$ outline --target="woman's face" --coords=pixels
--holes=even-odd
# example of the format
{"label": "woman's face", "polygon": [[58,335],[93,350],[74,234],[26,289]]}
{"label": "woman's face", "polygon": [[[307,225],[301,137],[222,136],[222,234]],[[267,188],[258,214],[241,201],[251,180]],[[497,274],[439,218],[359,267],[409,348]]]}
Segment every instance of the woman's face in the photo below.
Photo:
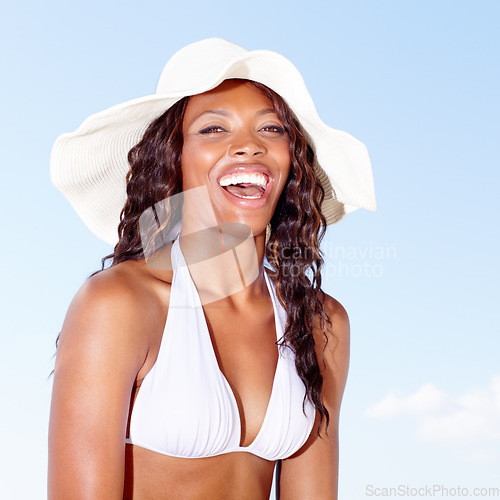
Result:
{"label": "woman's face", "polygon": [[254,235],[262,233],[271,219],[280,195],[285,185],[290,169],[289,137],[270,100],[249,81],[227,80],[214,89],[190,98],[185,111],[183,123],[183,144],[181,162],[184,191],[197,187],[206,186],[218,222],[241,223],[249,225]]}

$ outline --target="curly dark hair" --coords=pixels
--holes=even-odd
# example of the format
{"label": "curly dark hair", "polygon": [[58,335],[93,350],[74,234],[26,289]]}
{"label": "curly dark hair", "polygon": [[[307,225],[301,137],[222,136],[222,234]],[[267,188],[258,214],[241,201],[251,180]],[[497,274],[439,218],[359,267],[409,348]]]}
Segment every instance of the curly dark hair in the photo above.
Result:
{"label": "curly dark hair", "polygon": [[[314,150],[305,135],[299,122],[283,98],[263,84],[249,81],[270,99],[290,138],[291,169],[286,184],[279,199],[271,221],[271,235],[266,245],[265,255],[270,266],[269,274],[276,287],[277,296],[287,315],[287,324],[280,343],[292,349],[295,355],[295,363],[298,374],[306,388],[304,404],[307,397],[320,414],[318,434],[324,418],[328,429],[330,417],[321,397],[323,380],[315,350],[315,342],[313,336],[313,325],[317,319],[327,342],[326,325],[331,329],[331,322],[324,305],[325,295],[321,289],[321,269],[323,262],[320,246],[326,227],[326,220],[321,210],[324,190],[315,173],[314,167],[316,160]],[[142,213],[164,199],[182,192],[182,175],[180,164],[183,143],[182,128],[184,114],[189,97],[184,97],[149,124],[140,142],[129,151],[128,158],[131,167],[126,177],[127,185],[127,200],[121,213],[118,229],[119,240],[112,253],[102,258],[102,268],[89,276],[95,275],[105,269],[105,261],[112,259],[111,267],[126,260],[139,260],[145,257],[139,229],[139,219]]]}

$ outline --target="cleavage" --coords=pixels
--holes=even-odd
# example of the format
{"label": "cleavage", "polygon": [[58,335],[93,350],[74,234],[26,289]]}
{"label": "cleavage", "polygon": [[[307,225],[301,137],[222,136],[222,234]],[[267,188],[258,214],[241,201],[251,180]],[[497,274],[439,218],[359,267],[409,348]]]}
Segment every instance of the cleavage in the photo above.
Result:
{"label": "cleavage", "polygon": [[247,447],[255,440],[263,424],[271,396],[278,358],[277,340],[273,306],[271,302],[266,312],[246,311],[243,318],[241,312],[236,313],[219,306],[204,306],[204,312],[214,353],[218,364],[219,370],[228,382],[237,404],[240,419],[241,435],[239,446]]}

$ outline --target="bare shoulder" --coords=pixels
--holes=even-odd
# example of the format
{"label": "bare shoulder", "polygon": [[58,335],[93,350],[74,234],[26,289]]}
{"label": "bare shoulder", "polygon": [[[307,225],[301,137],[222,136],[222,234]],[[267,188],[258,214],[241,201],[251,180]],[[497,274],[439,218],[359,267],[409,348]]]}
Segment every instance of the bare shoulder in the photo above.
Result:
{"label": "bare shoulder", "polygon": [[316,322],[314,333],[316,343],[324,347],[324,346],[330,344],[331,349],[336,345],[340,345],[349,344],[350,338],[350,326],[348,314],[343,305],[336,299],[325,293],[324,300],[325,311],[330,321],[330,324],[325,323],[323,330],[320,326],[319,321]]}
{"label": "bare shoulder", "polygon": [[324,381],[323,396],[328,407],[332,410],[334,414],[338,414],[348,374],[350,353],[350,329],[349,318],[346,310],[339,301],[325,293],[325,311],[328,315],[331,324],[325,323],[323,330],[319,327],[319,321],[314,331],[314,335],[316,346],[316,353]]}
{"label": "bare shoulder", "polygon": [[339,318],[348,319],[347,311],[344,307],[339,301],[328,294],[325,293],[325,308],[330,316],[335,316]]}
{"label": "bare shoulder", "polygon": [[[107,353],[108,357],[124,357],[136,367],[144,363],[152,340],[152,332],[156,332],[164,319],[164,312],[161,307],[158,292],[152,284],[152,279],[137,262],[125,262],[102,271],[86,280],[75,295],[68,309],[61,332],[58,354],[70,351],[86,352],[96,360]],[[104,361],[113,362],[113,358]]]}

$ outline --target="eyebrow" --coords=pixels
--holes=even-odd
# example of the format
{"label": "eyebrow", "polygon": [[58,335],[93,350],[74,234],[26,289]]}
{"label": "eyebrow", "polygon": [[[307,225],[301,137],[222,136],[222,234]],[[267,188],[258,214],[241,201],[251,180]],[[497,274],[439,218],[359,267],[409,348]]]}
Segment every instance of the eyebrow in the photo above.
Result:
{"label": "eyebrow", "polygon": [[271,108],[267,109],[263,109],[257,112],[256,114],[257,116],[261,116],[267,114],[277,114],[276,110],[274,108]]}
{"label": "eyebrow", "polygon": [[[206,114],[214,114],[222,116],[230,116],[231,114],[229,111],[221,109],[215,109],[211,110],[206,110],[199,114],[193,121],[193,122],[197,120],[201,117]],[[277,114],[275,109],[271,108],[267,108],[269,109],[262,109],[256,112],[256,116],[260,116],[268,114]]]}

